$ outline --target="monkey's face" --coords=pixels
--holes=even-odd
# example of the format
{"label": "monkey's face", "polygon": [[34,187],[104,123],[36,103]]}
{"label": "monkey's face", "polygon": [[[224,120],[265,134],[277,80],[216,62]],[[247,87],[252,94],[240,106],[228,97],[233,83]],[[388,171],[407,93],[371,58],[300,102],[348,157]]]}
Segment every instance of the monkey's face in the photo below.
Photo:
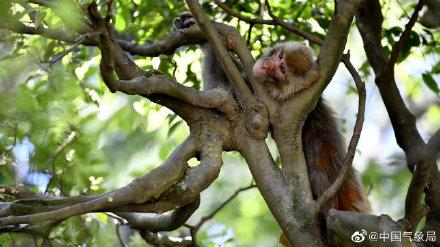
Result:
{"label": "monkey's face", "polygon": [[281,84],[287,81],[287,73],[285,61],[284,56],[284,49],[273,49],[271,53],[267,56],[257,60],[253,67],[253,72],[255,76],[267,80],[272,80],[280,84]]}
{"label": "monkey's face", "polygon": [[269,81],[274,81],[280,86],[289,82],[292,77],[303,76],[310,70],[313,63],[313,55],[311,49],[302,43],[294,42],[288,42],[277,45],[266,53],[261,59],[257,60],[253,68],[254,75],[259,78]]}

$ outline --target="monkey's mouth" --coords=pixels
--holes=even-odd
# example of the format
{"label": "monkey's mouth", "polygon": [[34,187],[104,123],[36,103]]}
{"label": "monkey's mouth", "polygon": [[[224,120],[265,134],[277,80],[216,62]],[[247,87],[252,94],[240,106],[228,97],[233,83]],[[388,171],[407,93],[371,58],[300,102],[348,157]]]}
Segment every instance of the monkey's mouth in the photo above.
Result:
{"label": "monkey's mouth", "polygon": [[278,82],[278,79],[274,76],[269,76],[269,80],[272,82]]}
{"label": "monkey's mouth", "polygon": [[278,67],[278,68],[273,71],[272,72],[270,76],[274,80],[279,84],[283,84],[287,82],[287,74],[286,69],[284,65],[284,63],[280,63]]}

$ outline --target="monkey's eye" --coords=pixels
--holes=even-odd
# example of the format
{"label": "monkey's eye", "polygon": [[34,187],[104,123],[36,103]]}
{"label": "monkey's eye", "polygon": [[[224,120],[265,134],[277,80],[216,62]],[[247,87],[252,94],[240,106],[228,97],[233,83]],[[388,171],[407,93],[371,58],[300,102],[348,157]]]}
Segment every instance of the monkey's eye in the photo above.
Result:
{"label": "monkey's eye", "polygon": [[278,56],[280,58],[278,59],[283,59],[284,52],[282,51],[281,51]]}
{"label": "monkey's eye", "polygon": [[284,75],[286,72],[286,70],[284,65],[282,63],[280,66],[280,70]]}

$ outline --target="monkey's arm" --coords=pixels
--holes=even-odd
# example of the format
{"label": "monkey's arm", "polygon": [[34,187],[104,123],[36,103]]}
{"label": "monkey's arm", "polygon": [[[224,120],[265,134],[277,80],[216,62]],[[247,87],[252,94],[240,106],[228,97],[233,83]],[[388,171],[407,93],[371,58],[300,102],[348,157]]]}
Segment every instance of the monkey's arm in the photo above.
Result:
{"label": "monkey's arm", "polygon": [[203,90],[210,90],[216,88],[221,88],[231,93],[232,88],[225,73],[221,67],[219,62],[217,59],[213,49],[209,43],[205,43],[201,45],[201,47],[204,54],[202,66],[202,77],[204,84]]}
{"label": "monkey's arm", "polygon": [[[202,77],[204,85],[203,90],[212,90],[210,89],[220,88],[232,93],[232,87],[216,56],[212,47],[208,42],[201,44],[201,48],[203,52],[202,71]],[[174,24],[177,29],[185,29],[190,27],[196,24],[195,20],[191,13],[185,12],[178,17],[174,19]],[[237,65],[236,61],[234,61]]]}

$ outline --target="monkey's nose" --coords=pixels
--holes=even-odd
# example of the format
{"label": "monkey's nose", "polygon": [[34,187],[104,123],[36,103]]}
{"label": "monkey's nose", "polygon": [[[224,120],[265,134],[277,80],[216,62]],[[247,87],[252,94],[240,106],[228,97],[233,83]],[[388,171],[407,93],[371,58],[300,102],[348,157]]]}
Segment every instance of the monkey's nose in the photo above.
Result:
{"label": "monkey's nose", "polygon": [[263,61],[262,68],[264,69],[268,69],[270,67],[266,61],[264,63]]}
{"label": "monkey's nose", "polygon": [[266,70],[272,69],[273,67],[273,63],[271,61],[267,60],[262,63],[262,68]]}

